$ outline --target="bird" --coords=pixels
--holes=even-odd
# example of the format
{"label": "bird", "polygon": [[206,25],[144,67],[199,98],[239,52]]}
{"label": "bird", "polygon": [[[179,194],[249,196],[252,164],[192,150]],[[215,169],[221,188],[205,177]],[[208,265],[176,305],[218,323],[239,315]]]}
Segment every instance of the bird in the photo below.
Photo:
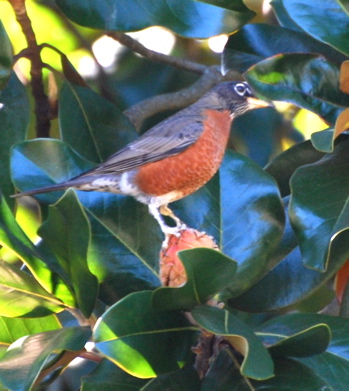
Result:
{"label": "bird", "polygon": [[[138,201],[147,205],[150,212],[158,222],[162,231],[166,235],[177,234],[186,225],[169,209],[168,204],[185,197],[199,189],[209,181],[219,169],[227,146],[232,121],[237,117],[252,109],[271,106],[270,102],[258,99],[249,84],[244,81],[229,81],[218,84],[201,97],[197,101],[157,124],[94,168],[67,181],[50,186],[17,193],[13,197],[31,196],[42,193],[65,190],[69,188],[85,191],[95,191],[115,193],[134,197]],[[168,226],[164,220],[163,216],[169,216],[175,221],[175,226]]]}

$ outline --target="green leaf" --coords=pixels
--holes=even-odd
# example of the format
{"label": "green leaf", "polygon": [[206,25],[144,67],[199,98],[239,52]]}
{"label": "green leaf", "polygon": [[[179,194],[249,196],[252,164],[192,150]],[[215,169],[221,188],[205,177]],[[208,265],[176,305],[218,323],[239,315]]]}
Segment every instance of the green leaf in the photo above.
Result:
{"label": "green leaf", "polygon": [[221,8],[191,0],[179,0],[171,1],[159,0],[155,2],[151,0],[143,0],[141,4],[136,0],[124,0],[116,2],[94,0],[88,4],[82,0],[71,2],[67,0],[56,0],[57,4],[66,16],[75,22],[84,26],[103,30],[130,31],[140,30],[152,26],[162,26],[170,29],[180,35],[190,38],[207,38],[217,35],[227,33],[231,33],[239,28],[253,17],[254,13],[245,7],[242,11],[237,11],[225,10]]}
{"label": "green leaf", "polygon": [[[44,187],[65,181],[86,171],[93,168],[95,165],[84,159],[76,153],[66,144],[58,140],[52,139],[39,139],[23,142],[18,144],[12,149],[11,164],[12,178],[16,187],[21,191]],[[56,192],[35,196],[39,200],[46,201],[46,203],[55,203],[64,192]]]}
{"label": "green leaf", "polygon": [[237,296],[255,283],[265,271],[271,256],[281,240],[284,224],[284,212],[277,185],[272,177],[249,159],[237,153],[228,152],[219,172],[220,188],[218,210],[220,221],[220,238],[222,252],[233,259],[238,263],[238,269],[226,293],[230,297]]}
{"label": "green leaf", "polygon": [[[317,322],[317,314],[313,314],[313,321],[311,325],[304,324],[300,329],[301,322],[297,319],[298,315],[302,319],[303,314],[292,314],[292,317],[284,316],[274,318],[272,322],[268,322],[258,327],[256,331],[257,335],[262,339],[264,345],[268,346],[269,352],[273,355],[281,356],[306,357],[323,353],[328,347],[331,340],[331,328],[325,323]],[[272,331],[270,329],[270,324],[274,325]],[[309,321],[309,315],[305,320]]]}
{"label": "green leaf", "polygon": [[40,228],[38,232],[44,241],[56,256],[62,267],[70,277],[78,306],[86,317],[90,316],[94,308],[98,290],[98,283],[96,277],[90,272],[87,262],[87,256],[91,233],[88,219],[82,206],[73,190],[68,190],[62,198],[54,205],[49,207],[49,214],[48,218]]}
{"label": "green leaf", "polygon": [[85,158],[96,163],[100,163],[129,142],[136,138],[136,133],[133,127],[117,107],[88,87],[79,86],[66,82],[61,89],[59,103],[59,113],[60,129],[63,141],[70,145],[75,151]]}
{"label": "green leaf", "polygon": [[77,351],[83,348],[91,334],[90,328],[74,327],[61,329],[45,332],[26,337],[17,341],[10,346],[6,354],[0,360],[0,381],[12,391],[29,391],[46,363],[52,354],[66,350]]}
{"label": "green leaf", "polygon": [[274,374],[274,370],[273,361],[259,339],[248,326],[226,310],[205,305],[196,307],[191,312],[193,318],[200,326],[209,332],[223,336],[227,339],[234,348],[244,355],[244,360],[241,366],[241,374],[250,378],[261,380],[271,378]]}
{"label": "green leaf", "polygon": [[[253,65],[269,57],[282,53],[315,53],[320,54],[332,61],[339,64],[346,60],[345,56],[328,46],[303,33],[286,28],[274,25],[260,24],[249,24],[244,26],[237,32],[230,36],[222,55],[222,64],[225,72],[234,69],[240,72],[244,72]],[[287,40],[287,45],[284,44]]]}
{"label": "green leaf", "polygon": [[62,327],[60,323],[55,315],[51,315],[40,318],[16,318],[0,317],[0,346],[5,346],[7,347],[20,338],[29,335],[36,334],[41,332],[54,330],[59,329]]}
{"label": "green leaf", "polygon": [[35,279],[30,276],[26,273],[21,271],[16,267],[10,265],[5,262],[0,260],[0,316],[15,317],[21,316],[28,317],[42,317],[54,312],[61,312],[64,308],[63,303],[55,297],[46,291],[37,283]]}
{"label": "green leaf", "polygon": [[[228,301],[229,305],[242,311],[261,312],[270,311],[287,308],[307,298],[319,289],[321,285],[330,279],[343,264],[342,253],[342,243],[334,243],[328,270],[324,273],[312,270],[304,266],[300,252],[299,247],[297,247],[291,252],[272,270],[256,284],[242,295]],[[267,285],[268,289],[264,289]]]}
{"label": "green leaf", "polygon": [[[11,74],[13,57],[12,52],[12,46],[8,36],[0,19],[0,90],[4,88]],[[2,100],[0,102],[3,103]]]}
{"label": "green leaf", "polygon": [[283,4],[283,0],[272,0],[270,3],[273,9],[278,22],[279,22],[280,26],[299,32],[304,33],[304,31],[291,19],[286,10]]}
{"label": "green leaf", "polygon": [[174,371],[183,367],[189,356],[193,339],[196,334],[196,329],[188,323],[181,313],[176,311],[164,311],[158,312],[153,309],[151,303],[152,291],[135,292],[121,300],[102,315],[97,322],[94,331],[94,339],[98,350],[116,364],[131,375],[141,378],[151,378],[163,373]]}
{"label": "green leaf", "polygon": [[294,331],[312,327],[318,324],[327,324],[331,331],[332,339],[326,351],[318,355],[306,358],[297,358],[297,360],[308,367],[331,386],[333,390],[339,390],[346,389],[349,379],[349,360],[348,347],[349,343],[347,330],[349,325],[349,320],[341,317],[316,314],[291,314],[281,317],[275,318],[263,324],[260,328],[266,333],[273,334],[277,334],[281,327],[284,331],[291,327]]}
{"label": "green leaf", "polygon": [[307,0],[282,0],[283,5],[290,18],[303,30],[310,35],[319,40],[330,45],[345,54],[349,56],[349,19],[347,13],[338,0],[326,0],[321,2],[321,6],[311,3]]}
{"label": "green leaf", "polygon": [[183,263],[187,277],[187,282],[181,287],[161,287],[154,291],[152,299],[152,304],[156,310],[188,310],[197,305],[204,304],[214,295],[231,284],[231,280],[236,272],[237,266],[236,262],[215,250],[203,248],[197,248],[179,252],[179,258]]}
{"label": "green leaf", "polygon": [[[10,78],[4,89],[0,91],[0,132],[1,136],[0,141],[1,156],[0,163],[0,188],[10,206],[13,207],[15,201],[8,197],[14,193],[14,187],[11,181],[10,174],[10,151],[12,146],[18,142],[23,141],[26,136],[29,123],[30,109],[27,94],[25,88],[13,72]],[[1,60],[1,50],[3,49],[0,43],[0,62]],[[0,23],[0,42],[1,40],[1,21]],[[0,75],[1,73],[1,64],[0,66]]]}
{"label": "green leaf", "polygon": [[35,278],[46,291],[53,294],[67,305],[74,306],[74,300],[69,289],[64,282],[60,279],[56,273],[57,269],[60,271],[55,258],[49,253],[43,254],[28,238],[19,226],[2,196],[0,202],[0,244],[6,248],[10,249],[24,262]]}
{"label": "green leaf", "polygon": [[318,151],[322,151],[328,153],[333,152],[334,145],[334,141],[333,136],[334,132],[333,129],[325,129],[325,130],[313,133],[311,136],[311,141],[313,145]]}
{"label": "green leaf", "polygon": [[200,380],[196,369],[191,366],[187,366],[182,369],[178,371],[174,372],[168,374],[160,375],[146,384],[140,391],[164,391],[169,390],[169,386],[171,391],[195,391],[200,390]]}
{"label": "green leaf", "polygon": [[334,124],[337,117],[343,109],[343,106],[349,106],[349,96],[339,90],[339,66],[324,59],[322,56],[313,54],[293,53],[295,54],[280,54],[262,61],[252,67],[245,73],[245,77],[254,89],[261,94],[269,99],[289,102],[312,111],[321,116],[329,123]]}
{"label": "green leaf", "polygon": [[143,385],[148,381],[146,380],[140,379],[130,375],[121,369],[113,363],[107,359],[103,359],[93,371],[87,376],[82,379],[82,386],[81,391],[95,391],[98,389],[105,391],[139,391]]}
{"label": "green leaf", "polygon": [[252,389],[258,391],[286,391],[290,390],[305,391],[333,391],[321,377],[304,365],[293,360],[279,359],[275,361],[275,377],[262,381],[258,381],[251,379],[246,380],[240,373],[236,360],[231,351],[225,349],[220,352],[202,383],[201,391],[210,391],[217,388],[221,391],[249,391]]}
{"label": "green leaf", "polygon": [[[89,253],[89,261],[94,268],[99,279],[106,277],[109,270],[115,275],[118,271],[116,265],[114,270],[111,262],[115,262],[115,250],[124,275],[128,275],[130,285],[126,290],[123,286],[128,281],[117,279],[121,282],[120,293],[139,287],[144,289],[153,288],[159,285],[157,269],[159,260],[159,254],[163,237],[157,222],[149,213],[147,207],[135,201],[130,197],[119,196],[112,194],[93,192],[78,192],[79,200],[88,211],[93,231],[92,247],[103,253],[103,260],[101,266],[96,265],[99,261]],[[62,182],[92,168],[92,164],[83,159],[64,143],[59,140],[35,140],[17,145],[13,150],[11,165],[12,165],[13,180],[18,188],[22,191],[51,185],[55,183]],[[34,196],[40,201],[42,206],[56,202],[63,192],[54,192]],[[114,254],[109,254],[112,259],[106,257],[104,249],[107,240],[109,247],[114,249]],[[134,286],[135,278],[139,281]],[[45,207],[43,212],[47,214]],[[112,237],[112,243],[108,240]]]}
{"label": "green leaf", "polygon": [[[349,225],[348,219],[349,169],[348,151],[349,141],[345,141],[336,146],[334,152],[325,156],[318,162],[299,168],[291,179],[292,195],[290,205],[290,218],[298,239],[304,262],[308,267],[323,271],[327,270],[332,244],[342,235],[347,236]],[[349,256],[349,247],[345,244],[342,248],[343,263]]]}
{"label": "green leaf", "polygon": [[[99,290],[99,298],[108,305],[112,305],[119,299],[135,291],[148,290],[152,290],[156,288],[161,284],[156,271],[152,269],[146,259],[136,257],[136,248],[128,247],[126,243],[110,231],[102,221],[88,212],[88,215],[91,227],[91,241],[88,252],[88,264],[91,271],[98,279],[100,283]],[[127,210],[127,205],[124,205],[124,209]]]}
{"label": "green leaf", "polygon": [[266,171],[275,178],[279,186],[282,198],[290,194],[290,188],[289,181],[297,168],[317,161],[324,156],[324,153],[319,151],[314,148],[311,142],[308,140],[293,146],[275,157],[265,168]]}

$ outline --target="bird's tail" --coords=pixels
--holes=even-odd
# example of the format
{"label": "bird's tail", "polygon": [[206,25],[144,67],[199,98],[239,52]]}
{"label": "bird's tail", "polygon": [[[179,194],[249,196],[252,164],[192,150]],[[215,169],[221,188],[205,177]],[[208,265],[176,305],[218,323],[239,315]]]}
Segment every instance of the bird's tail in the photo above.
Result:
{"label": "bird's tail", "polygon": [[30,196],[38,194],[47,193],[57,191],[61,191],[65,190],[70,187],[75,187],[73,186],[67,186],[67,183],[60,183],[62,184],[58,184],[41,188],[35,189],[30,190],[21,192],[11,195],[12,198],[18,198],[24,196]]}
{"label": "bird's tail", "polygon": [[30,196],[38,194],[47,193],[57,191],[61,191],[65,190],[69,188],[73,188],[77,190],[88,191],[110,192],[122,194],[119,183],[119,176],[94,176],[92,175],[88,176],[82,175],[67,181],[54,185],[22,192],[13,195],[10,197],[16,198],[24,196]]}

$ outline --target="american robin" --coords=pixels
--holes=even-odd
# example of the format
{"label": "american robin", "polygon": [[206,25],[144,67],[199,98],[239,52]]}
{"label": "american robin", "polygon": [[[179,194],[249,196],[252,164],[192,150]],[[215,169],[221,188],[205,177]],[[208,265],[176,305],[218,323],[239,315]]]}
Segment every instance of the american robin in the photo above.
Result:
{"label": "american robin", "polygon": [[[136,200],[148,205],[150,213],[155,217],[164,233],[168,234],[178,232],[182,223],[167,206],[171,202],[178,200],[192,193],[204,185],[216,172],[221,164],[229,136],[232,120],[250,109],[271,105],[256,98],[248,84],[240,81],[221,83],[213,88],[193,104],[171,116],[153,127],[137,139],[114,154],[104,162],[93,169],[62,183],[51,186],[15,194],[14,197],[64,190],[70,188],[86,191],[101,191],[133,196]],[[168,227],[160,214],[171,216],[176,221],[176,227]]]}

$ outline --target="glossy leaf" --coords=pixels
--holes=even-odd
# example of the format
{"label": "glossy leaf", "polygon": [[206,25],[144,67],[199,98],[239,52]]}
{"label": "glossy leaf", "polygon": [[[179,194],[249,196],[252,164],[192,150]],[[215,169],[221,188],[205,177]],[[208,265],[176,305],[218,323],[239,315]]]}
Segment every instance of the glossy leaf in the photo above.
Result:
{"label": "glossy leaf", "polygon": [[142,379],[137,378],[128,374],[113,363],[107,359],[103,359],[93,371],[87,376],[83,378],[81,391],[94,391],[98,389],[105,391],[139,391],[142,387],[147,381]]}
{"label": "glossy leaf", "polygon": [[188,366],[178,371],[167,374],[161,375],[151,380],[143,387],[141,391],[167,391],[170,386],[171,391],[193,391],[200,390],[200,380],[196,369],[191,366]]}
{"label": "glossy leaf", "polygon": [[296,169],[306,164],[309,164],[317,161],[324,156],[324,152],[317,151],[309,140],[293,146],[275,157],[265,168],[266,171],[275,178],[279,186],[282,198],[290,194],[290,189],[289,182]]}
{"label": "glossy leaf", "polygon": [[248,158],[236,153],[228,152],[220,170],[220,199],[219,208],[221,244],[222,252],[238,262],[238,269],[226,294],[233,298],[254,284],[264,271],[267,266],[271,255],[281,240],[284,224],[284,212],[278,188],[273,178]]}
{"label": "glossy leaf", "polygon": [[[94,192],[78,192],[79,200],[88,211],[92,226],[97,235],[92,238],[94,248],[105,246],[105,238],[97,232],[102,230],[106,235],[114,237],[113,242],[110,246],[118,248],[118,258],[122,265],[125,274],[130,276],[129,287],[134,285],[135,272],[140,272],[137,278],[144,288],[154,287],[159,284],[157,271],[160,247],[163,237],[157,222],[149,213],[147,207],[135,201],[129,197],[124,197],[111,194]],[[35,140],[17,145],[13,150],[12,163],[12,170],[13,180],[18,188],[22,191],[51,185],[66,180],[92,168],[92,164],[83,159],[64,143],[57,140]],[[63,192],[53,192],[35,196],[40,202],[43,207],[56,202]],[[97,275],[103,275],[107,277],[106,272],[100,269]],[[127,281],[118,279],[121,283],[127,285]],[[106,270],[113,269],[111,263]],[[47,214],[46,207],[43,212]],[[92,263],[94,258],[90,257]]]}
{"label": "glossy leaf", "polygon": [[331,341],[326,351],[318,355],[306,358],[298,358],[297,360],[311,369],[335,390],[345,389],[349,378],[348,373],[349,358],[347,346],[348,346],[348,336],[347,329],[349,320],[336,316],[332,316],[317,314],[290,314],[285,316],[276,318],[267,322],[260,327],[265,332],[272,334],[277,334],[282,327],[284,331],[291,328],[294,330],[301,330],[307,327],[312,327],[318,324],[327,324],[331,331]]}
{"label": "glossy leaf", "polygon": [[[322,1],[320,8],[307,0],[282,0],[283,5],[290,18],[307,33],[317,39],[330,45],[345,54],[349,56],[349,35],[348,31],[349,27],[349,20],[348,15],[338,0],[328,0]],[[327,27],[331,25],[331,29]]]}
{"label": "glossy leaf", "polygon": [[193,318],[202,328],[212,333],[223,336],[236,349],[244,356],[244,360],[241,366],[241,374],[250,378],[260,380],[269,378],[274,375],[273,368],[274,370],[273,362],[267,351],[258,338],[249,327],[232,314],[226,310],[215,307],[205,306],[198,306],[191,311]]}
{"label": "glossy leaf", "polygon": [[[0,187],[2,192],[10,206],[13,207],[15,201],[8,197],[14,193],[14,187],[11,181],[10,174],[10,150],[13,145],[25,139],[29,122],[30,109],[29,102],[25,88],[13,72],[4,89],[0,90],[0,131],[1,135],[0,142],[1,155],[0,164]],[[1,61],[1,51],[3,48],[0,43],[0,63]],[[1,23],[0,25],[0,38],[1,36]],[[1,73],[1,64],[0,66],[0,75]],[[1,86],[1,77],[0,84]]]}
{"label": "glossy leaf", "polygon": [[[270,255],[278,244],[282,234],[284,219],[284,214],[277,186],[272,177],[249,159],[230,151],[226,156],[219,174],[204,187],[194,194],[173,205],[174,212],[190,226],[207,231],[220,243],[223,253],[237,261],[239,265],[237,275],[232,281],[229,295],[237,295],[254,283],[263,272]],[[163,237],[157,223],[149,213],[146,207],[128,197],[96,193],[79,192],[79,199],[86,209],[139,259],[146,268],[146,279],[154,284],[157,273],[159,253]],[[43,141],[39,140],[16,147],[13,157],[13,178],[20,190],[30,189],[36,181],[42,186],[53,184],[47,176],[54,177],[54,183],[58,180],[65,180],[78,174],[87,164],[62,143],[51,140]],[[39,200],[52,203],[58,199],[59,193],[36,195]],[[50,161],[47,152],[50,148],[53,156]],[[22,168],[30,166],[30,170]],[[253,236],[253,246],[250,245]]]}
{"label": "glossy leaf", "polygon": [[[244,72],[251,66],[269,57],[283,53],[315,53],[320,54],[332,61],[339,64],[346,60],[345,56],[330,47],[303,33],[286,28],[274,25],[262,24],[249,24],[244,26],[236,33],[230,36],[222,55],[222,65],[225,72],[229,71],[229,69],[233,69]],[[287,40],[287,45],[284,44]]]}
{"label": "glossy leaf", "polygon": [[230,285],[233,278],[236,272],[237,266],[236,262],[217,251],[210,249],[199,248],[195,249],[187,250],[179,252],[179,257],[183,263],[188,281],[181,287],[161,287],[154,291],[152,299],[152,304],[156,310],[188,310],[197,305],[205,304],[210,298],[223,289]]}
{"label": "glossy leaf", "polygon": [[269,379],[262,381],[258,381],[251,379],[246,380],[240,373],[236,360],[232,355],[231,351],[225,349],[220,352],[202,383],[201,391],[210,391],[217,388],[221,391],[249,391],[252,389],[258,391],[286,391],[290,390],[305,391],[333,391],[322,378],[305,365],[293,360],[279,358],[275,363],[275,376]]}
{"label": "glossy leaf", "polygon": [[58,299],[46,291],[37,283],[35,279],[30,276],[26,273],[21,271],[16,267],[10,265],[3,261],[0,261],[0,316],[16,317],[20,316],[29,317],[42,317],[54,312],[59,312],[63,310],[64,306]]}
{"label": "glossy leaf", "polygon": [[273,0],[269,3],[272,7],[275,14],[275,16],[280,25],[281,26],[299,32],[304,33],[300,26],[299,26],[292,20],[287,12],[283,3],[283,0]]}
{"label": "glossy leaf", "polygon": [[270,353],[275,356],[307,357],[323,353],[327,348],[331,339],[331,329],[325,324],[320,323],[316,325],[313,325],[300,331],[291,329],[293,324],[282,322],[282,319],[278,318],[280,321],[278,334],[271,334],[263,331],[263,326],[260,326],[257,333],[260,338],[262,338],[264,344],[267,345]]}
{"label": "glossy leaf", "polygon": [[88,160],[99,163],[105,160],[114,153],[136,137],[136,132],[125,116],[119,111],[117,107],[88,87],[79,86],[66,82],[61,89],[59,103],[59,113],[60,129],[63,141],[67,142],[75,151]]}
{"label": "glossy leaf", "polygon": [[90,242],[91,232],[87,217],[73,190],[69,190],[56,204],[49,207],[49,213],[48,218],[40,228],[38,233],[47,245],[56,256],[62,267],[70,277],[78,306],[86,317],[90,316],[94,308],[98,290],[98,285],[96,277],[91,273],[88,267],[87,260],[88,247]]}
{"label": "glossy leaf", "polygon": [[349,106],[349,96],[339,90],[339,66],[326,60],[321,56],[313,54],[297,54],[281,54],[262,61],[252,67],[245,73],[245,77],[254,89],[261,94],[269,99],[289,102],[314,112],[322,117],[329,123],[334,124],[337,117],[343,109],[341,106]]}
{"label": "glossy leaf", "polygon": [[190,38],[208,38],[219,34],[230,33],[238,29],[252,18],[254,13],[245,7],[242,11],[233,11],[198,2],[192,0],[158,1],[149,0],[143,1],[141,5],[137,0],[126,0],[115,2],[96,0],[88,4],[81,0],[72,3],[66,0],[56,0],[57,4],[66,16],[75,22],[84,26],[103,30],[134,31],[157,25],[168,28],[180,35]]}
{"label": "glossy leaf", "polygon": [[32,335],[19,340],[12,344],[5,355],[0,360],[0,381],[12,391],[29,391],[52,353],[57,353],[66,350],[77,351],[82,349],[92,333],[89,328],[73,327],[50,331]]}
{"label": "glossy leaf", "polygon": [[[289,307],[305,299],[318,290],[320,285],[330,279],[343,264],[342,253],[342,243],[334,243],[331,255],[331,261],[326,272],[322,273],[318,271],[312,270],[304,266],[299,248],[298,246],[291,252],[272,270],[250,289],[239,297],[229,300],[228,303],[233,307],[244,311],[259,312],[270,311]],[[343,244],[345,244],[345,238],[343,238]]]}
{"label": "glossy leaf", "polygon": [[94,339],[98,350],[109,359],[131,375],[142,378],[151,378],[160,374],[177,370],[183,366],[190,355],[190,350],[197,330],[189,324],[180,312],[172,311],[162,311],[158,312],[153,309],[151,303],[152,291],[144,291],[131,294],[120,301],[103,314],[97,322],[94,331]]}
{"label": "glossy leaf", "polygon": [[[1,21],[0,22],[0,90],[4,88],[5,85],[11,74],[13,57],[12,56],[12,48],[11,43],[7,34]],[[3,103],[2,100],[0,100],[1,103]],[[0,98],[1,99],[1,94]]]}
{"label": "glossy leaf", "polygon": [[328,153],[333,152],[334,144],[334,139],[333,137],[334,133],[333,129],[325,129],[325,130],[313,133],[311,136],[311,141],[314,147],[319,151],[327,152]]}
{"label": "glossy leaf", "polygon": [[[17,188],[21,191],[29,190],[35,188],[40,188],[65,181],[83,172],[93,168],[94,164],[90,163],[72,150],[68,145],[58,140],[50,139],[41,140],[39,139],[24,142],[16,145],[12,150],[11,163],[12,178]],[[56,192],[35,196],[40,200],[47,200],[48,203],[55,203],[64,192]]]}
{"label": "glossy leaf", "polygon": [[[327,270],[332,245],[340,236],[348,234],[347,209],[347,201],[349,190],[349,178],[347,179],[349,168],[348,152],[349,140],[338,144],[333,153],[327,155],[316,163],[299,168],[291,180],[292,196],[290,206],[290,217],[298,239],[304,262],[308,267],[323,271]],[[342,249],[343,263],[349,254],[349,247],[345,245]]]}
{"label": "glossy leaf", "polygon": [[[27,237],[19,226],[3,198],[0,198],[0,244],[5,247],[13,251],[25,264],[32,273],[35,278],[44,288],[48,292],[53,293],[68,306],[74,305],[74,301],[72,297],[69,289],[63,281],[55,272],[60,267],[56,263],[56,259],[49,253],[44,255]],[[53,269],[51,271],[48,265]]]}
{"label": "glossy leaf", "polygon": [[[99,298],[108,305],[112,305],[119,299],[135,291],[150,290],[157,288],[160,284],[157,271],[153,269],[151,264],[145,258],[137,257],[136,248],[130,247],[121,239],[111,232],[101,220],[88,213],[91,229],[91,242],[88,253],[88,264],[91,271],[98,279],[100,283],[99,292]],[[127,204],[124,208],[127,209]]]}
{"label": "glossy leaf", "polygon": [[10,345],[18,339],[28,335],[36,334],[41,332],[54,330],[59,329],[62,327],[60,323],[55,315],[51,315],[46,317],[38,318],[18,318],[0,317],[0,346],[4,346],[8,347]]}

